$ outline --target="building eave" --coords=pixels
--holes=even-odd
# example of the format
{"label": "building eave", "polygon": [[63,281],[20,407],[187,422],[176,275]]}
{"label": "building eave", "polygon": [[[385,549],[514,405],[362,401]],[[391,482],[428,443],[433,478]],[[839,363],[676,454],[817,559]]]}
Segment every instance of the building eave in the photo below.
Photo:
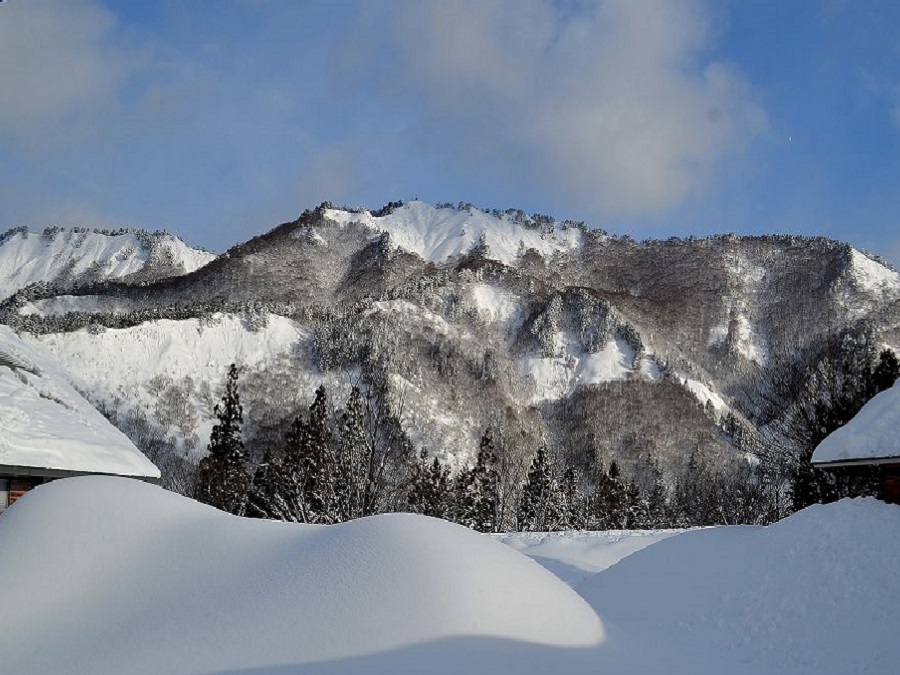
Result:
{"label": "building eave", "polygon": [[160,485],[160,477],[135,474],[122,474],[103,472],[80,471],[30,466],[0,464],[0,476],[7,477],[35,477],[55,479],[88,475],[103,475],[125,477],[143,481],[156,485]]}
{"label": "building eave", "polygon": [[812,465],[817,468],[821,468],[826,469],[833,468],[874,465],[886,465],[895,464],[900,465],[900,456],[890,456],[888,457],[858,458],[852,458],[823,461],[812,461]]}

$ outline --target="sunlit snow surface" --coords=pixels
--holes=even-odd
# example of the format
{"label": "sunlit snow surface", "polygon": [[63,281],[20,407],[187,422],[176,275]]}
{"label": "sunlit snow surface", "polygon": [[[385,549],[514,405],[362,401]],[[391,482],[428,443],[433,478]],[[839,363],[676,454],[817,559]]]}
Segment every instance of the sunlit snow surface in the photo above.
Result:
{"label": "sunlit snow surface", "polygon": [[353,213],[337,209],[326,210],[326,217],[340,224],[359,222],[376,232],[388,232],[393,245],[418,255],[424,259],[439,262],[470,252],[482,238],[488,247],[488,258],[511,265],[519,252],[532,247],[545,257],[556,251],[569,251],[581,246],[582,234],[579,229],[556,226],[549,232],[526,228],[505,216],[498,218],[477,209],[436,208],[419,201],[411,201],[382,217],[373,216],[370,212]]}
{"label": "sunlit snow surface", "polygon": [[[186,376],[218,386],[222,382],[231,362],[247,368],[263,368],[276,357],[288,354],[309,336],[291,320],[277,315],[268,315],[264,327],[250,331],[242,317],[217,313],[204,322],[198,319],[149,321],[136,326],[93,333],[85,329],[69,332],[24,337],[28,342],[50,352],[58,361],[67,365],[66,377],[78,387],[111,404],[116,396],[152,411],[155,400],[147,384],[156,376],[165,375],[177,381]],[[213,421],[208,418],[210,406],[203,401],[191,401],[202,416],[197,431],[201,438],[208,438]]]}
{"label": "sunlit snow surface", "polygon": [[[0,613],[0,651],[4,672],[38,675],[62,673],[99,675],[129,673],[283,675],[302,673],[505,673],[521,675],[581,673],[803,674],[894,673],[900,655],[898,598],[900,508],[865,499],[811,508],[773,526],[716,528],[682,533],[596,533],[501,536],[510,546],[445,522],[412,515],[385,515],[326,528],[235,518],[141,482],[112,478],[77,478],[42,486],[28,494],[0,518],[0,595],[13,611]],[[511,547],[548,562],[580,569],[573,589]]]}
{"label": "sunlit snow surface", "polygon": [[[13,611],[0,617],[0,654],[9,673],[159,674],[224,672],[286,664],[380,662],[387,654],[448,640],[478,640],[571,649],[596,646],[606,639],[602,623],[582,598],[552,574],[510,548],[458,525],[404,513],[372,517],[329,528],[236,518],[161,489],[125,479],[80,478],[39,487],[0,518],[0,542],[16,555],[0,555],[0,592]],[[362,672],[346,664],[343,672]]]}
{"label": "sunlit snow surface", "polygon": [[851,274],[856,282],[861,288],[874,293],[895,293],[900,291],[900,274],[854,249],[851,249]]}
{"label": "sunlit snow surface", "polygon": [[159,479],[160,472],[123,434],[111,424],[66,381],[66,377],[51,358],[40,347],[26,344],[8,327],[0,325],[0,464],[81,472],[110,473]]}
{"label": "sunlit snow surface", "polygon": [[[132,231],[114,235],[91,231],[78,232],[68,229],[61,229],[48,236],[33,232],[18,232],[0,242],[0,300],[33,283],[52,282],[62,274],[71,277],[94,271],[101,280],[120,278],[140,271],[149,260],[150,250],[142,245],[140,236]],[[156,238],[158,253],[186,272],[193,271],[214,259],[214,254],[191,248],[176,236],[166,234]]]}

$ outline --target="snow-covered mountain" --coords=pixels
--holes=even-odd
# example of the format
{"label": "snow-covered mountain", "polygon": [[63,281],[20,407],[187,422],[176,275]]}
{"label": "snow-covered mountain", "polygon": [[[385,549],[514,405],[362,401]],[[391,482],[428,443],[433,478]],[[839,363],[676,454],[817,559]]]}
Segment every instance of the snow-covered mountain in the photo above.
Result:
{"label": "snow-covered mountain", "polygon": [[[203,449],[227,364],[240,363],[249,439],[264,445],[324,383],[339,406],[353,381],[386,392],[413,444],[455,464],[472,458],[485,426],[501,428],[508,451],[526,457],[544,442],[568,457],[616,459],[629,472],[652,457],[666,474],[676,475],[693,451],[717,461],[755,451],[757,393],[763,378],[787,359],[810,358],[834,335],[864,335],[879,346],[900,346],[900,275],[882,262],[847,245],[827,239],[792,236],[737,237],[733,235],[640,242],[545,216],[410,202],[370,212],[322,206],[234,248],[192,272],[154,282],[38,290],[4,303],[1,318],[59,357],[77,384],[122,425],[178,452]],[[35,267],[48,264],[35,249]]]}
{"label": "snow-covered mountain", "polygon": [[49,227],[40,232],[30,231],[26,228],[16,228],[0,234],[0,301],[33,284],[45,284],[55,287],[59,291],[110,280],[152,281],[192,271],[210,262],[215,256],[208,252],[192,248],[175,235],[163,232],[150,232],[139,230],[121,230],[113,231],[70,228]]}

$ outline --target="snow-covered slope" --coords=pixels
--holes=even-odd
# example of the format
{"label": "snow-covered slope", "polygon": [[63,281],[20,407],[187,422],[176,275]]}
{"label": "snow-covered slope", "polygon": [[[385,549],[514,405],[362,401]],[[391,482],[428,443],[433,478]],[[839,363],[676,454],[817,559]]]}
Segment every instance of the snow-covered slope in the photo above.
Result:
{"label": "snow-covered slope", "polygon": [[526,227],[516,221],[508,214],[492,215],[476,209],[436,208],[419,201],[411,201],[382,216],[373,216],[368,210],[358,213],[335,209],[326,209],[326,217],[340,224],[359,222],[377,232],[387,232],[393,245],[414,253],[427,260],[440,262],[468,253],[481,242],[487,245],[486,257],[512,265],[519,253],[531,248],[546,256],[558,251],[568,252],[580,246],[582,233],[578,228],[555,225],[543,228]]}
{"label": "snow-covered slope", "polygon": [[192,416],[200,421],[194,431],[204,446],[212,425],[210,417],[214,400],[209,392],[222,382],[231,363],[250,369],[264,369],[279,358],[291,353],[308,335],[289,319],[272,315],[253,329],[240,316],[216,314],[207,320],[153,321],[126,329],[109,329],[99,332],[82,331],[26,337],[67,365],[67,375],[77,387],[90,392],[93,400],[109,404],[141,407],[152,416],[160,406],[160,388],[165,388],[165,383],[190,383],[184,404],[193,407]]}
{"label": "snow-covered slope", "polygon": [[872,293],[898,294],[900,290],[900,274],[855,249],[851,249],[851,261],[850,274],[859,287]]}
{"label": "snow-covered slope", "polygon": [[[149,485],[115,478],[77,478],[39,487],[0,518],[0,542],[15,554],[0,557],[0,593],[15,611],[0,615],[0,646],[5,672],[38,674],[217,673],[294,666],[281,672],[304,672],[320,663],[343,663],[342,672],[373,672],[366,660],[414,646],[464,638],[529,645],[584,649],[604,641],[603,624],[582,599],[556,577],[513,550],[465,528],[434,519],[402,514],[378,516],[331,527],[309,526],[237,518]],[[427,661],[418,672],[428,672]]]}
{"label": "snow-covered slope", "polygon": [[832,464],[857,460],[871,460],[900,457],[900,437],[897,426],[900,419],[900,384],[896,384],[890,389],[883,391],[867,402],[852,420],[829,435],[815,450],[812,461],[817,464]]}
{"label": "snow-covered slope", "polygon": [[0,464],[15,466],[49,468],[77,472],[109,473],[148,478],[159,480],[160,472],[129,440],[73,389],[58,366],[40,349],[22,342],[7,326],[0,326],[0,457]]}
{"label": "snow-covered slope", "polygon": [[121,278],[140,274],[142,280],[154,280],[161,277],[190,272],[208,263],[216,256],[212,253],[192,248],[175,235],[140,231],[123,231],[115,233],[78,229],[48,228],[42,233],[18,228],[0,235],[0,300],[31,284],[44,283],[66,286]]}
{"label": "snow-covered slope", "polygon": [[[541,535],[538,542],[507,540],[564,567],[567,560],[585,568],[593,556],[600,572],[573,589],[519,553],[487,537],[435,519],[400,514],[372,517],[336,526],[310,526],[235,518],[149,485],[123,479],[90,477],[64,480],[32,490],[0,519],[0,542],[17,554],[0,556],[0,595],[17,611],[0,613],[0,651],[6,671],[33,675],[145,673],[275,675],[307,673],[572,674],[576,673],[833,675],[894,673],[900,655],[898,597],[900,508],[864,499],[813,507],[770,527],[725,527],[672,534]],[[642,549],[623,557],[618,549]],[[621,558],[608,569],[603,559]]]}

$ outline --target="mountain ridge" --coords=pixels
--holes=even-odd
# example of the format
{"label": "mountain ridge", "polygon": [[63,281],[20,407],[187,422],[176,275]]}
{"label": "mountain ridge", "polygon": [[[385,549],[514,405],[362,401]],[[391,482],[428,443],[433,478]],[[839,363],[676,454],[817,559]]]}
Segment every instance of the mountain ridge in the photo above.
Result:
{"label": "mountain ridge", "polygon": [[[638,242],[544,216],[527,216],[515,210],[485,213],[469,206],[436,208],[416,202],[370,211],[336,209],[327,203],[233,248],[190,273],[140,284],[112,281],[75,288],[69,296],[47,291],[5,303],[4,320],[51,349],[80,377],[91,369],[89,354],[110,330],[123,343],[140,347],[167,320],[194,321],[179,339],[232,326],[212,369],[203,367],[206,396],[195,381],[185,395],[195,412],[195,452],[211,420],[209,406],[227,364],[240,360],[245,339],[272,345],[272,364],[263,355],[248,364],[244,380],[250,411],[255,409],[271,432],[323,382],[340,398],[351,380],[385,388],[403,405],[405,427],[417,445],[456,465],[468,462],[486,425],[501,425],[521,458],[542,443],[564,446],[568,454],[617,460],[629,471],[651,455],[672,476],[699,445],[708,457],[739,457],[757,444],[755,393],[773,365],[846,330],[870,332],[880,345],[900,346],[900,274],[847,244],[821,237],[721,235]],[[193,372],[135,361],[130,375],[112,373],[91,383],[94,402],[138,410],[165,435],[148,392],[166,392]],[[306,389],[266,402],[265,378],[304,384]],[[288,322],[297,339],[267,343],[269,326]],[[122,378],[143,393],[130,401],[119,390]],[[173,438],[172,447],[183,452],[183,438]],[[158,377],[169,378],[163,388],[150,384]]]}

